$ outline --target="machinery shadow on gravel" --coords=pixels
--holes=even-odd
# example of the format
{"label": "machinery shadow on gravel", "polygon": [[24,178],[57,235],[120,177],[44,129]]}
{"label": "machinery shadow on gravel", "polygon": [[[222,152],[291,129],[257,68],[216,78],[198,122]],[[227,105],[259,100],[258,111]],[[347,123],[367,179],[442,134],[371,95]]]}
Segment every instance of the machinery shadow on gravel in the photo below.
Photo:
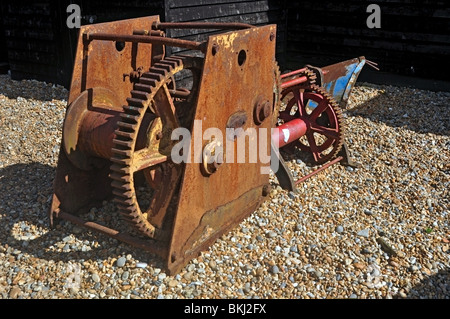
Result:
{"label": "machinery shadow on gravel", "polygon": [[[62,221],[52,230],[49,226],[48,212],[50,205],[50,201],[53,190],[53,180],[56,168],[39,163],[30,163],[28,164],[16,164],[0,169],[0,215],[0,224],[2,228],[0,232],[0,243],[4,248],[6,244],[10,247],[10,254],[16,255],[25,254],[47,260],[69,262],[67,261],[77,262],[89,260],[97,261],[103,257],[117,258],[125,254],[132,254],[135,259],[144,261],[156,267],[162,267],[158,258],[122,243],[105,235],[82,228],[79,233],[74,234],[73,229],[74,225],[68,222]],[[88,251],[75,250],[65,251],[55,251],[50,247],[55,247],[62,242],[65,237],[71,235],[73,233],[78,242],[99,242],[99,246]],[[37,236],[28,239],[23,236]]]}
{"label": "machinery shadow on gravel", "polygon": [[437,274],[428,277],[423,280],[417,285],[411,288],[406,298],[409,299],[445,299],[450,298],[450,269],[440,270]]}
{"label": "machinery shadow on gravel", "polygon": [[[16,98],[31,99],[38,100],[44,102],[44,101],[61,100],[67,100],[68,96],[68,91],[63,87],[59,85],[55,85],[51,83],[47,83],[34,80],[24,80],[20,81],[16,80],[12,80],[10,76],[6,75],[0,75],[0,94],[5,96],[10,99],[18,99]],[[7,89],[1,86],[4,85],[10,86]],[[15,87],[20,88],[16,90],[11,88]]]}
{"label": "machinery shadow on gravel", "polygon": [[[346,113],[350,116],[354,117],[358,116],[363,117],[375,122],[381,122],[393,128],[400,127],[419,133],[431,133],[439,135],[450,135],[450,114],[448,110],[448,101],[450,98],[450,92],[431,92],[418,90],[414,90],[412,94],[407,94],[406,88],[400,87],[389,87],[384,92],[369,100],[355,107],[347,109]],[[378,86],[366,83],[362,83],[357,85],[378,88]],[[427,94],[433,95],[437,99],[431,99]]]}

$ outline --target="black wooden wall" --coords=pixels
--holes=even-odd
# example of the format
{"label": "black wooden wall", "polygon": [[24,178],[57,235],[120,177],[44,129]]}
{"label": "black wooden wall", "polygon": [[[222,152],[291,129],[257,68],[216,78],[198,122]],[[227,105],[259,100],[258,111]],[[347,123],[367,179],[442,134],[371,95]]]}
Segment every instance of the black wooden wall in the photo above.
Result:
{"label": "black wooden wall", "polygon": [[2,27],[5,37],[2,47],[7,49],[7,56],[13,78],[19,79],[24,78],[32,78],[60,83],[63,83],[65,78],[71,75],[67,73],[66,61],[60,54],[63,45],[60,20],[57,2],[45,1],[12,1],[1,3],[2,21]]}
{"label": "black wooden wall", "polygon": [[[283,69],[293,69],[306,64],[325,65],[362,55],[379,63],[383,72],[449,81],[450,77],[443,71],[450,68],[450,6],[447,1],[429,0],[352,0],[332,1],[317,0],[311,1],[261,0],[74,0],[2,0],[0,4],[1,11],[0,30],[5,35],[5,39],[0,38],[0,60],[8,58],[13,79],[33,78],[69,86],[78,30],[69,30],[65,25],[67,17],[66,9],[68,4],[75,3],[81,6],[83,24],[103,22],[149,15],[160,15],[162,21],[222,21],[243,22],[258,25],[273,23],[278,24],[277,59]],[[381,29],[370,29],[365,25],[368,14],[365,9],[371,3],[379,4],[382,10]],[[171,30],[169,36],[197,40],[205,37],[209,34],[201,30]]]}
{"label": "black wooden wall", "polygon": [[[450,3],[446,1],[427,0],[423,1],[406,0],[332,1],[317,0],[313,1],[290,2],[288,11],[287,66],[291,68],[295,68],[306,63],[324,65],[361,55],[379,63],[382,72],[388,72],[403,75],[442,80],[450,80],[450,76],[442,69],[450,69]],[[381,29],[369,29],[365,23],[370,13],[366,12],[367,6],[372,3],[378,4],[381,9]]]}
{"label": "black wooden wall", "polygon": [[[283,60],[285,56],[286,31],[286,1],[262,0],[258,1],[246,0],[165,0],[165,20],[172,22],[194,22],[198,21],[215,22],[239,22],[251,24],[257,26],[271,24],[277,24],[277,57],[279,61]],[[168,36],[197,41],[206,39],[208,35],[212,33],[204,30],[168,30]],[[175,48],[174,52],[182,52],[183,50]]]}
{"label": "black wooden wall", "polygon": [[158,0],[54,0],[21,0],[17,1],[2,1],[0,5],[2,14],[0,24],[4,30],[5,39],[1,42],[0,47],[6,48],[12,79],[36,79],[64,85],[68,88],[70,84],[73,64],[77,40],[78,30],[67,28],[66,21],[69,14],[66,10],[68,5],[74,3],[80,6],[82,15],[81,24],[97,23],[144,16],[153,15],[160,15],[164,13],[164,0]]}
{"label": "black wooden wall", "polygon": [[[8,53],[7,48],[5,44],[6,40],[5,35],[4,28],[2,23],[0,23],[0,74],[5,73],[8,71]],[[1,5],[0,8],[0,16],[3,16],[2,9]]]}

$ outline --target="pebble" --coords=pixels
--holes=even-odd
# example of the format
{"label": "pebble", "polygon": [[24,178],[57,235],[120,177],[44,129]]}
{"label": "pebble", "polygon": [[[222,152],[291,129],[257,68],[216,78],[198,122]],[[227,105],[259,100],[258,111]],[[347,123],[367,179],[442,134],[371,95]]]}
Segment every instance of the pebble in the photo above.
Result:
{"label": "pebble", "polygon": [[63,238],[63,242],[67,243],[68,242],[72,241],[72,236],[67,236]]}
{"label": "pebble", "polygon": [[124,267],[127,261],[128,260],[124,257],[120,257],[116,262],[116,266],[120,268]]}
{"label": "pebble", "polygon": [[340,225],[336,227],[336,232],[339,233],[343,233],[344,229],[342,225],[341,227]]}
{"label": "pebble", "polygon": [[75,225],[72,229],[73,233],[75,234],[79,234],[83,232],[84,230],[83,228],[76,226]]}
{"label": "pebble", "polygon": [[364,230],[360,230],[357,234],[359,236],[367,238],[369,237],[369,229],[362,229]]}
{"label": "pebble", "polygon": [[371,216],[375,214],[371,211],[367,209],[364,209],[364,214],[365,214],[369,216]]}
{"label": "pebble", "polygon": [[269,238],[273,238],[277,237],[277,233],[273,231],[269,231],[267,235]]}
{"label": "pebble", "polygon": [[217,263],[213,260],[212,259],[209,263],[209,267],[213,270],[217,270]]}
{"label": "pebble", "polygon": [[100,281],[100,277],[97,273],[93,273],[92,275],[92,279],[95,283],[99,283]]}
{"label": "pebble", "polygon": [[14,287],[10,290],[9,294],[9,298],[14,299],[16,299],[18,297],[21,292],[20,288],[18,287]]}
{"label": "pebble", "polygon": [[[37,81],[13,81],[6,75],[0,75],[0,210],[0,298],[16,297],[29,299],[114,298],[170,299],[175,298],[303,298],[332,299],[353,298],[388,299],[392,297],[450,299],[446,271],[449,267],[448,207],[447,203],[450,135],[447,112],[450,93],[358,83],[350,96],[348,108],[343,111],[347,127],[346,140],[353,159],[362,165],[354,169],[336,165],[300,184],[299,194],[282,191],[274,174],[269,175],[272,190],[267,201],[259,208],[184,267],[178,276],[163,275],[161,260],[141,250],[66,222],[59,223],[51,231],[45,219],[51,199],[55,169],[57,165],[68,93],[64,88]],[[93,209],[83,217],[125,232],[129,231],[112,201],[106,200],[97,209]],[[297,180],[317,167],[303,163],[300,153],[285,162]],[[397,252],[396,256],[383,247],[377,237],[381,238]],[[75,285],[71,288],[66,284],[69,277]],[[357,234],[362,230],[367,230],[367,237]]]}
{"label": "pebble", "polygon": [[160,273],[158,276],[158,280],[162,281],[168,276],[164,273]]}
{"label": "pebble", "polygon": [[270,272],[274,274],[278,274],[280,271],[278,266],[275,265],[270,268]]}
{"label": "pebble", "polygon": [[365,264],[360,262],[357,262],[353,264],[354,267],[360,270],[364,270],[366,268]]}

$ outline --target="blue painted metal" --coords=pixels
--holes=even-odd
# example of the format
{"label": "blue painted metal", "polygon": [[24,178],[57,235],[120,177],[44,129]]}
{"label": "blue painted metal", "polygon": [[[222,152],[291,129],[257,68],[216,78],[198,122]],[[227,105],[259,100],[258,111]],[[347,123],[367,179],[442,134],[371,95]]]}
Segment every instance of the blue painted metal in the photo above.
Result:
{"label": "blue painted metal", "polygon": [[367,60],[363,57],[355,59],[346,61],[330,66],[321,68],[325,72],[332,72],[332,75],[328,76],[328,78],[325,74],[325,81],[322,85],[328,93],[330,93],[341,107],[344,108],[346,107],[350,94],[353,87],[356,82],[359,75]]}

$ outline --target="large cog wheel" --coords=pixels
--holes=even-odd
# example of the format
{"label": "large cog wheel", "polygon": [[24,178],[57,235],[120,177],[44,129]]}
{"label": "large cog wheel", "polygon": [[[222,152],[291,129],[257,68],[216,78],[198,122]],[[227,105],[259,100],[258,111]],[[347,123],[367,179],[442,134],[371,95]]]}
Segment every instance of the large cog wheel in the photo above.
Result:
{"label": "large cog wheel", "polygon": [[[174,164],[170,159],[170,153],[174,142],[170,139],[172,131],[180,126],[173,100],[169,91],[173,88],[174,75],[182,70],[190,67],[191,58],[181,57],[170,57],[162,60],[152,66],[149,71],[142,74],[131,93],[131,98],[127,99],[128,105],[124,105],[114,141],[111,172],[113,192],[119,212],[137,231],[148,237],[156,239],[164,235],[162,227],[166,213],[181,176],[181,165]],[[142,172],[151,191],[146,198],[147,206],[138,202],[136,173]]]}
{"label": "large cog wheel", "polygon": [[314,161],[318,164],[322,164],[335,158],[340,151],[344,142],[344,123],[342,115],[342,110],[332,97],[322,88],[316,85],[308,86],[295,86],[284,89],[282,95],[282,99],[285,103],[285,108],[279,114],[280,124],[290,121],[296,118],[300,118],[306,123],[307,129],[306,135],[294,142],[293,146],[297,147],[301,150],[312,154]]}

